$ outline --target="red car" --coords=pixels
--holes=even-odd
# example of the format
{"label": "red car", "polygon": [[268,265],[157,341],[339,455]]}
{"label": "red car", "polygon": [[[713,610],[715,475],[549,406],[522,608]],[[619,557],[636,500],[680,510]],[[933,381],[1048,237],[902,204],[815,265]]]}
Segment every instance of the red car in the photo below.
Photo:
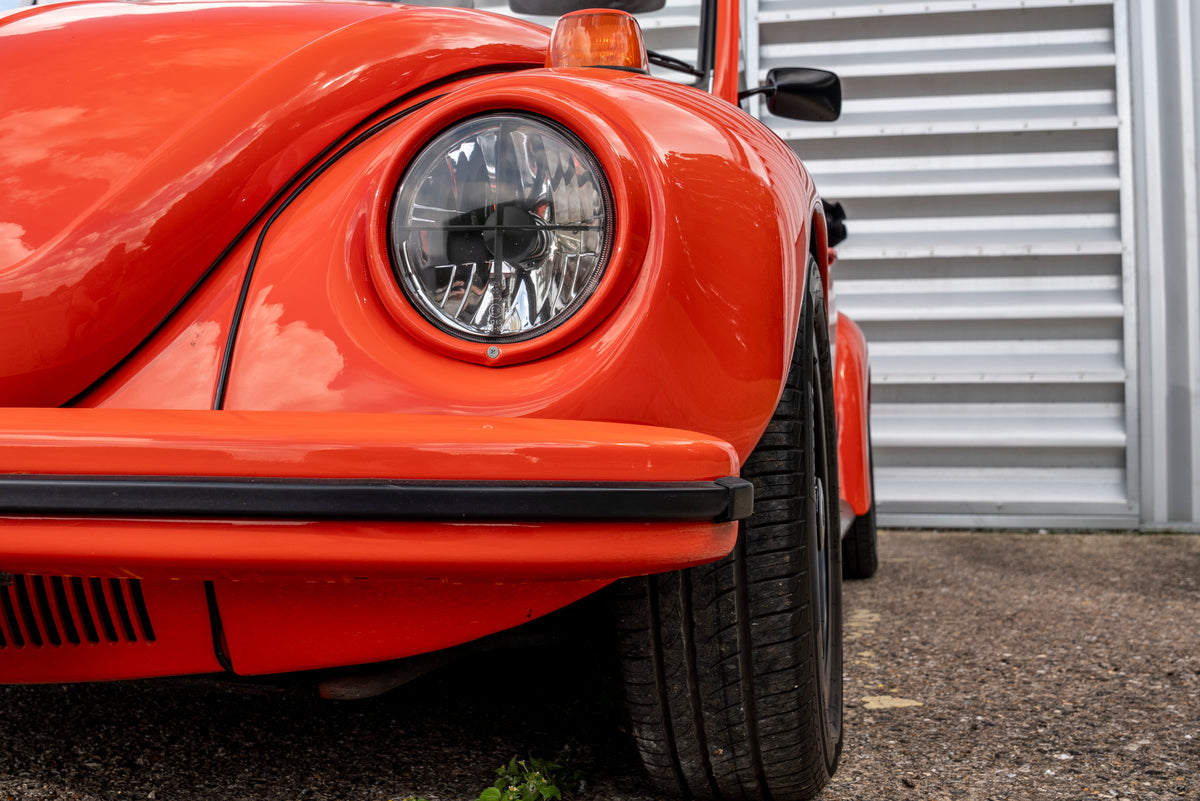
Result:
{"label": "red car", "polygon": [[[612,585],[631,726],[650,776],[665,788],[703,798],[806,798],[833,774],[841,746],[841,577],[870,575],[875,565],[866,345],[854,323],[833,311],[831,226],[812,180],[789,148],[738,104],[758,92],[778,116],[836,118],[841,98],[836,76],[815,69],[777,70],[739,99],[737,1],[704,0],[697,64],[647,51],[634,16],[614,9],[567,12],[553,28],[471,9],[293,0],[282,2],[84,2],[25,8],[0,18],[0,683],[71,682],[191,674],[271,675],[320,670],[326,695],[367,694],[406,674],[413,658],[510,629]],[[519,12],[573,11],[554,0],[515,0]]]}

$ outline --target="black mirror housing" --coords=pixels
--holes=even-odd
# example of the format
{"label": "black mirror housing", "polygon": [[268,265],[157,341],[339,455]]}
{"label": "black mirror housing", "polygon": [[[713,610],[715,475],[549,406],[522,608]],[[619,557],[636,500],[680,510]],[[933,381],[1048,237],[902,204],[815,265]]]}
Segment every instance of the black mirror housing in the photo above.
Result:
{"label": "black mirror housing", "polygon": [[768,71],[764,92],[767,96],[767,108],[774,115],[786,118],[817,122],[828,122],[837,120],[840,116],[842,95],[839,77],[832,72],[813,68],[779,68]]}

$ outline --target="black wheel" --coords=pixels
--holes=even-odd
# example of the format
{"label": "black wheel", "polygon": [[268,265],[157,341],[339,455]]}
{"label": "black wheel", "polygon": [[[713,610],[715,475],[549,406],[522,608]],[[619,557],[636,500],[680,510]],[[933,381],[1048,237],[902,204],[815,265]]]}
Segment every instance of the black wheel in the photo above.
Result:
{"label": "black wheel", "polygon": [[[869,476],[871,495],[871,505],[865,514],[855,518],[843,539],[842,551],[843,579],[869,579],[876,573],[878,566],[878,558],[873,451],[869,448]],[[870,441],[870,431],[868,423],[868,444]]]}
{"label": "black wheel", "polygon": [[826,784],[836,768],[842,744],[842,656],[841,579],[835,424],[826,310],[816,265],[810,261],[807,294],[787,385],[773,419],[741,473],[755,484],[755,512],[741,525],[735,550],[722,561],[668,574],[625,580],[617,589],[619,643],[626,700],[636,746],[652,780],[665,791],[702,799],[785,801],[810,798]]}

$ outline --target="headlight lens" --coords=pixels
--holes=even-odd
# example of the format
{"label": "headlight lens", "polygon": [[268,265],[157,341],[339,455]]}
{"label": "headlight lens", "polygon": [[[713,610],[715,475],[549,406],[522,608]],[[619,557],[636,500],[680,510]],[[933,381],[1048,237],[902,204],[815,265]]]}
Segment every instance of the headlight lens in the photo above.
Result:
{"label": "headlight lens", "polygon": [[458,337],[479,342],[513,342],[529,339],[556,327],[577,312],[597,287],[607,264],[612,237],[612,196],[595,158],[575,136],[546,120],[515,114],[500,114],[470,119],[447,130],[428,145],[411,164],[397,190],[391,214],[391,244],[397,280],[410,301],[429,321]]}

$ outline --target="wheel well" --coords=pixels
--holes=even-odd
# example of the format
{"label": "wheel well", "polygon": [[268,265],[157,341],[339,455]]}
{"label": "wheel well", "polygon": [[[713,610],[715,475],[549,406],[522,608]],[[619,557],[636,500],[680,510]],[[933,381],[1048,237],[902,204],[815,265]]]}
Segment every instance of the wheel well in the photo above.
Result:
{"label": "wheel well", "polygon": [[809,251],[818,267],[826,299],[831,296],[828,233],[827,225],[821,201],[818,199],[812,209],[811,224],[811,231],[809,239]]}

